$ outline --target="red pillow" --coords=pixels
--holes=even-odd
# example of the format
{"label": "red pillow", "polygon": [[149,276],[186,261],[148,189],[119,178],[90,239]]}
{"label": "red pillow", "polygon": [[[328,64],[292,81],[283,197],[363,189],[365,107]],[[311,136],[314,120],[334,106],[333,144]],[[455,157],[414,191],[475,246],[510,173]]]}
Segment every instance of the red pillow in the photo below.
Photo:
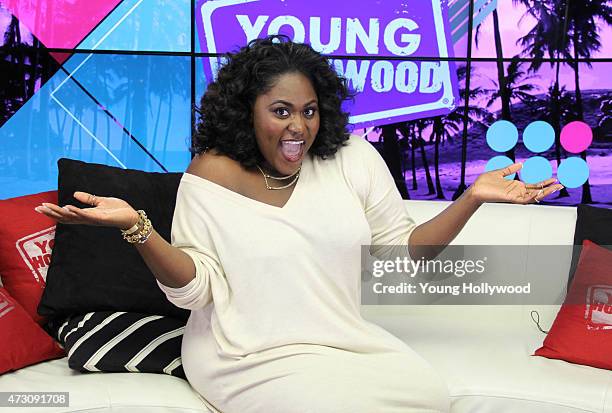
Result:
{"label": "red pillow", "polygon": [[40,362],[65,356],[64,350],[37,324],[31,318],[19,304],[9,294],[4,288],[0,287],[0,342],[0,374]]}
{"label": "red pillow", "polygon": [[535,351],[535,355],[550,358],[560,359],[574,363],[612,370],[612,302],[612,252],[586,239],[583,245],[576,272],[569,292],[541,348]]}
{"label": "red pillow", "polygon": [[33,210],[43,202],[57,203],[57,191],[50,191],[37,194],[19,197],[0,201],[0,274],[3,286],[36,322],[42,325],[45,319],[37,314],[37,308],[45,286],[46,276],[55,236],[55,221]]}

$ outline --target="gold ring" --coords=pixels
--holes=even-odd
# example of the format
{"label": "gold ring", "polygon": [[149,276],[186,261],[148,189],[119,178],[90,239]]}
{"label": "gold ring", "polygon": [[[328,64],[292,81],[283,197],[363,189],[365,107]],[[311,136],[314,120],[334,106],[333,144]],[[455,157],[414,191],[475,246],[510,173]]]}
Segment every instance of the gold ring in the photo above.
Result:
{"label": "gold ring", "polygon": [[536,203],[537,203],[541,202],[538,200],[538,196],[542,194],[543,193],[543,189],[540,189],[534,199],[535,199]]}

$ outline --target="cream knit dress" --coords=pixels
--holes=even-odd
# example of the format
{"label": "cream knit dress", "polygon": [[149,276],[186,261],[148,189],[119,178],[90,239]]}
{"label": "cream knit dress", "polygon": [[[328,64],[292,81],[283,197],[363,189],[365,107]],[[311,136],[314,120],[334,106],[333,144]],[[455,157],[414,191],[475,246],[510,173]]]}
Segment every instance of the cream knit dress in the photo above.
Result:
{"label": "cream knit dress", "polygon": [[407,213],[386,165],[376,150],[361,137],[351,136],[347,146],[341,147],[334,157],[324,160],[306,155],[299,179],[288,202],[281,208],[248,198],[205,179],[185,173],[180,183],[172,228],[172,244],[186,252],[195,261],[196,278],[183,288],[170,288],[157,282],[170,301],[179,307],[192,310],[183,338],[182,361],[187,378],[211,410],[223,413],[378,413],[445,412],[450,409],[446,385],[426,362],[403,342],[380,327],[364,320],[360,315],[361,245],[370,245],[371,255],[384,256],[385,246],[405,244],[415,225]]}

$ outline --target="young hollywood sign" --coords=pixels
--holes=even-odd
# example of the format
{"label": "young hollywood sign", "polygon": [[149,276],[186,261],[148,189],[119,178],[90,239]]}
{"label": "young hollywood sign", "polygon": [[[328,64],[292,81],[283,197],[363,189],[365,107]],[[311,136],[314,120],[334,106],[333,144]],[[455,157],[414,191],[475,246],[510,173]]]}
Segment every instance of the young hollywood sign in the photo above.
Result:
{"label": "young hollywood sign", "polygon": [[[338,73],[345,76],[353,89],[360,92],[351,107],[347,107],[351,114],[351,122],[357,127],[403,121],[446,114],[454,109],[458,99],[458,86],[453,62],[441,61],[435,58],[453,57],[448,22],[446,0],[361,0],[354,2],[319,0],[199,0],[197,8],[197,22],[202,52],[221,53],[235,50],[253,39],[272,34],[285,34],[295,41],[309,43],[314,49],[327,55]],[[213,79],[221,60],[215,56],[204,60],[204,69],[207,79]],[[333,56],[359,56],[359,60],[337,58]],[[430,62],[410,57],[433,58]],[[384,58],[381,60],[367,60],[368,56]],[[384,57],[400,57],[405,59],[385,60]]]}

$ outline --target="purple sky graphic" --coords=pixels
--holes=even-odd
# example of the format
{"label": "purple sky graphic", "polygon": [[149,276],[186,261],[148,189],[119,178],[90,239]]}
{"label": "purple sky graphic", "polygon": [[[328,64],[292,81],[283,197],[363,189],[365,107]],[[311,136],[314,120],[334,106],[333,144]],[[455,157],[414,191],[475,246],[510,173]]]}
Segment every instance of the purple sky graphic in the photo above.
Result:
{"label": "purple sky graphic", "polygon": [[[517,41],[528,32],[537,22],[529,15],[525,15],[527,8],[522,5],[514,5],[511,0],[499,0],[497,9],[500,16],[499,22],[502,35],[502,46],[505,58],[510,58],[521,53],[521,46],[517,45]],[[612,89],[612,62],[593,62],[591,69],[585,64],[580,64],[580,85],[582,90],[599,89]],[[478,47],[474,43],[471,56],[479,58],[496,58],[493,30],[493,18],[489,15],[481,26]],[[474,85],[486,88],[494,88],[492,81],[497,79],[497,68],[494,62],[473,63],[477,73],[472,81]],[[601,22],[599,34],[602,45],[600,50],[593,53],[591,58],[610,58],[612,54],[612,27]],[[544,93],[554,80],[555,70],[546,62],[537,73],[538,78],[529,81],[539,87],[539,91],[534,93]],[[565,86],[568,91],[575,91],[574,72],[566,65],[562,65],[560,72],[560,85]],[[456,57],[465,57],[467,53],[467,36],[464,36],[454,47]],[[494,110],[500,110],[500,103],[498,102],[489,109]]]}

